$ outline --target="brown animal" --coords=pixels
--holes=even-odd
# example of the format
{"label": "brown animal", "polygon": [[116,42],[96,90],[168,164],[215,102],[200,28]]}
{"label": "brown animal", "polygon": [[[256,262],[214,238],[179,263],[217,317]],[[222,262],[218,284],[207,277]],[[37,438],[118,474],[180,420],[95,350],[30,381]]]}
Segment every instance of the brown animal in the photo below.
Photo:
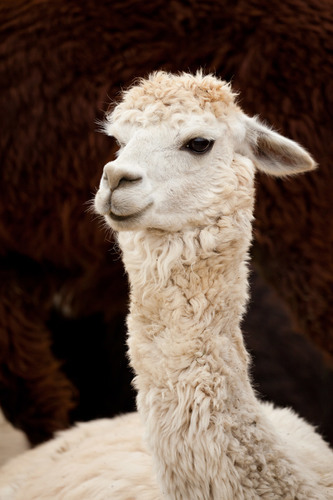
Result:
{"label": "brown animal", "polygon": [[0,114],[2,121],[0,140],[1,161],[0,242],[0,402],[7,417],[26,432],[33,443],[46,439],[56,430],[67,426],[72,419],[91,418],[130,409],[133,404],[129,387],[130,375],[124,361],[123,318],[126,310],[127,292],[123,269],[110,250],[112,243],[86,210],[86,202],[93,197],[103,165],[114,155],[115,146],[111,140],[97,133],[95,124],[121,87],[133,79],[155,69],[215,71],[241,91],[240,102],[248,113],[257,112],[281,132],[306,146],[320,165],[318,171],[294,182],[258,178],[254,258],[267,280],[272,283],[291,312],[296,326],[328,355],[333,355],[333,317],[330,313],[333,287],[333,258],[332,179],[330,161],[332,154],[332,102],[333,0],[294,0],[278,1],[174,0],[168,3],[161,0],[108,0],[79,2],[75,0],[0,0],[0,39],[1,75]]}

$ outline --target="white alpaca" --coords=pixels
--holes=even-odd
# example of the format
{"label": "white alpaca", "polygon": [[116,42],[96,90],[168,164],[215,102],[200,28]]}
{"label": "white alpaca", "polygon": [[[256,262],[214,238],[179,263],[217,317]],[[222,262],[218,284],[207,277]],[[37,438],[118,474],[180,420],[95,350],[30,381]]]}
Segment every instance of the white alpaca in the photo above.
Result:
{"label": "white alpaca", "polygon": [[[0,473],[0,500],[81,499],[146,499],[213,500],[272,499],[325,500],[333,498],[333,453],[311,426],[288,410],[261,403],[255,396],[248,374],[248,357],[239,328],[247,299],[247,263],[253,213],[255,167],[276,176],[314,169],[314,162],[301,147],[245,115],[237,105],[229,86],[212,76],[173,75],[157,73],[129,90],[108,119],[105,130],[119,141],[120,149],[117,159],[106,165],[95,203],[96,209],[117,232],[131,286],[131,300],[128,321],[130,361],[136,373],[135,382],[139,414],[88,423],[62,433],[54,440],[11,461]],[[147,448],[142,438],[145,433]]]}

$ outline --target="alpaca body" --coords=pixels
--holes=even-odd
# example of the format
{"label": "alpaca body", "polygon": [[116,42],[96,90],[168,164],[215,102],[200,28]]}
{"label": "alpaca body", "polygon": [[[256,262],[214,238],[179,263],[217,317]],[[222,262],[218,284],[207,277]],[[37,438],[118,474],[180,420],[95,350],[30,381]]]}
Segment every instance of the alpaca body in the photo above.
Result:
{"label": "alpaca body", "polygon": [[[61,433],[53,440],[25,453],[9,462],[2,469],[0,475],[0,500],[107,500],[111,499],[124,500],[135,498],[146,500],[156,500],[159,496],[157,484],[152,474],[151,457],[143,441],[139,414],[133,413],[110,420],[104,419],[81,424],[74,428]],[[124,475],[124,467],[130,471],[129,475]]]}
{"label": "alpaca body", "polygon": [[[240,328],[248,297],[247,267],[254,207],[254,177],[256,168],[278,176],[294,174],[315,168],[313,160],[300,146],[245,115],[237,105],[229,85],[211,76],[156,73],[128,91],[108,119],[104,129],[117,138],[120,147],[116,161],[106,164],[94,207],[117,232],[130,285],[130,312],[128,318],[128,341],[130,362],[135,372],[138,412],[143,422],[139,426],[136,415],[88,424],[63,434],[55,441],[12,461],[3,469],[0,479],[6,500],[18,499],[26,491],[32,459],[50,463],[39,484],[33,481],[30,499],[45,498],[44,479],[50,473],[49,488],[61,498],[163,498],[171,500],[249,500],[253,499],[318,500],[333,498],[333,453],[312,428],[286,410],[275,410],[257,400],[248,373],[249,361]],[[88,491],[93,483],[96,492]]]}
{"label": "alpaca body", "polygon": [[8,421],[6,421],[0,409],[0,467],[4,464],[11,458],[21,453],[29,448],[28,442],[26,437],[22,431],[19,431],[13,427],[11,425]]}
{"label": "alpaca body", "polygon": [[[0,471],[0,500],[91,500],[129,500],[134,498],[140,500],[163,500],[153,470],[152,457],[143,440],[144,429],[139,413],[132,413],[110,420],[104,419],[78,425],[72,429],[62,432],[53,440],[23,454],[7,463]],[[325,483],[332,473],[329,465],[330,453],[322,439],[314,433],[314,429],[288,409],[277,409],[268,404],[261,404],[261,410],[271,424],[278,429],[283,447],[292,440],[294,460],[302,464],[302,473],[315,484]],[[307,498],[317,500],[333,498],[329,491],[325,497],[318,492]],[[281,498],[268,491],[265,498],[276,500]],[[250,495],[242,498],[256,498]],[[218,499],[230,498],[218,496]]]}

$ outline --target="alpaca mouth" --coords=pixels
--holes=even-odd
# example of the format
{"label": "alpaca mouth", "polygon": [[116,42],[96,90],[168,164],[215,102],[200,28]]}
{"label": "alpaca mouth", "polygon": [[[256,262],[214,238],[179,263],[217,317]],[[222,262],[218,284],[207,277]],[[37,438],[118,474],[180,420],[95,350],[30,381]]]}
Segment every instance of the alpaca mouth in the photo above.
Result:
{"label": "alpaca mouth", "polygon": [[115,221],[125,221],[133,217],[135,217],[139,214],[138,213],[134,214],[121,216],[122,215],[117,215],[110,211],[109,214],[108,214],[111,219]]}
{"label": "alpaca mouth", "polygon": [[108,214],[109,217],[113,220],[119,222],[125,221],[131,219],[136,219],[142,216],[145,211],[153,204],[151,203],[149,203],[146,207],[139,211],[131,214],[125,215],[118,215],[111,211]]}

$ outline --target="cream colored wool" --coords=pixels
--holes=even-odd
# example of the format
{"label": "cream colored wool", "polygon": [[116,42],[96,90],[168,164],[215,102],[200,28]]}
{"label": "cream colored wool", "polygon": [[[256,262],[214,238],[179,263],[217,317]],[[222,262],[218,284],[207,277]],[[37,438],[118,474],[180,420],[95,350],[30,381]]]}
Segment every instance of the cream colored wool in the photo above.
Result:
{"label": "cream colored wool", "polygon": [[0,466],[7,462],[11,458],[21,453],[29,448],[29,444],[27,438],[23,432],[16,429],[6,420],[0,408]]}
{"label": "cream colored wool", "polygon": [[[287,409],[276,409],[257,400],[248,375],[249,358],[243,343],[240,324],[247,302],[247,264],[253,214],[255,167],[276,176],[293,174],[314,168],[314,162],[300,146],[272,131],[258,121],[243,115],[229,86],[212,76],[172,75],[159,72],[130,89],[108,119],[104,129],[118,140],[120,147],[117,159],[106,165],[95,201],[96,210],[116,230],[131,288],[128,340],[130,361],[134,369],[139,414],[84,424],[63,433],[56,439],[11,461],[0,473],[0,499],[97,499],[248,500],[252,499],[319,500],[333,499],[333,453],[312,427]],[[195,154],[188,146],[196,136],[214,141],[204,154]]]}

